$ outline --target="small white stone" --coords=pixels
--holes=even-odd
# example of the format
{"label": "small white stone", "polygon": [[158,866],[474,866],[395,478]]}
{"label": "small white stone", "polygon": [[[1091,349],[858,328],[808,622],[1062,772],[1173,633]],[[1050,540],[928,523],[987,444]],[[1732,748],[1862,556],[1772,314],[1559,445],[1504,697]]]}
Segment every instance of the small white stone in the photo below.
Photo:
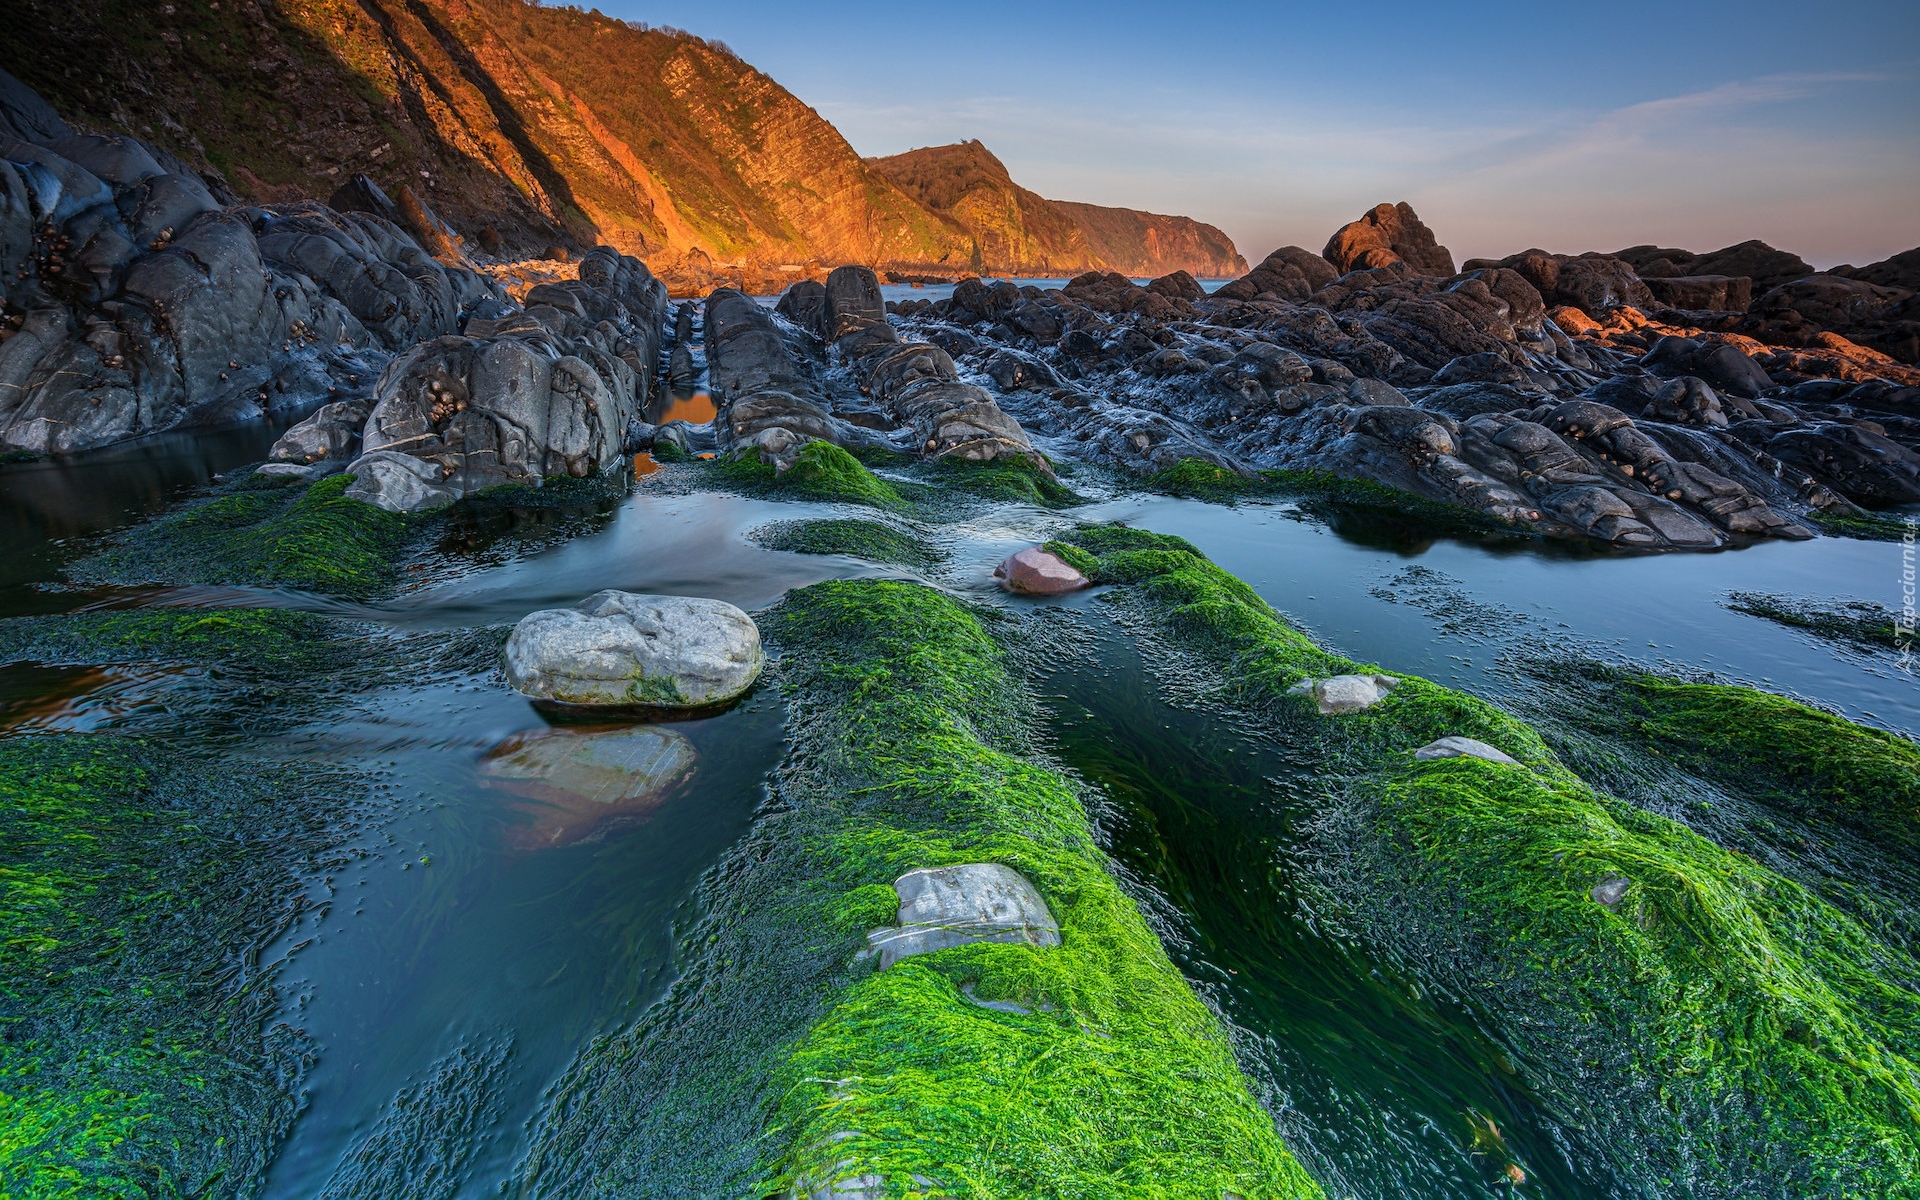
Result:
{"label": "small white stone", "polygon": [[1450,734],[1414,751],[1414,758],[1421,760],[1431,760],[1458,757],[1470,757],[1501,764],[1520,765],[1516,760],[1496,748],[1478,740]]}
{"label": "small white stone", "polygon": [[1365,709],[1380,701],[1400,681],[1394,677],[1381,674],[1347,674],[1321,679],[1304,679],[1289,689],[1289,694],[1312,695],[1321,714],[1333,715]]}
{"label": "small white stone", "polygon": [[1590,894],[1592,899],[1610,909],[1615,908],[1624,898],[1630,886],[1630,880],[1620,876],[1614,876],[1592,887]]}

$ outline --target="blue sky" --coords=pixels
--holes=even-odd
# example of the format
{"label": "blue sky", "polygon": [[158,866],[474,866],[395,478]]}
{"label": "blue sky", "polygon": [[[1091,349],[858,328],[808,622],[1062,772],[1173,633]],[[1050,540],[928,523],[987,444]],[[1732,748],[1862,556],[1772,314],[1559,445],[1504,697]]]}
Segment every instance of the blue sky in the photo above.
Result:
{"label": "blue sky", "polygon": [[1187,214],[1222,226],[1251,261],[1286,242],[1319,249],[1333,229],[1380,201],[1409,200],[1459,259],[1540,247],[1570,252],[1650,242],[1704,251],[1755,236],[1823,265],[1868,262],[1920,244],[1920,3],[1686,3],[1288,4],[1218,3],[1187,8],[1135,3],[770,3],[753,0],[598,1],[604,13],[719,38],[823,114],[866,156],[979,137],[1023,184],[1047,196]]}

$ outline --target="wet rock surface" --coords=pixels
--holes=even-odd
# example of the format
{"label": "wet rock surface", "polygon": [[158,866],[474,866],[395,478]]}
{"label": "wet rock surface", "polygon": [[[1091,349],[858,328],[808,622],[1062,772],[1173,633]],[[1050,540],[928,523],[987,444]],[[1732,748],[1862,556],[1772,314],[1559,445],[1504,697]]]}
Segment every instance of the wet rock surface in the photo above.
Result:
{"label": "wet rock surface", "polygon": [[893,305],[896,334],[871,325],[855,336],[861,384],[883,401],[908,382],[934,392],[951,378],[985,389],[1040,453],[1155,475],[1192,458],[1249,478],[1262,471],[1312,471],[1375,483],[1492,518],[1519,531],[1645,550],[1712,549],[1748,539],[1813,537],[1824,518],[1859,519],[1865,510],[1920,501],[1920,368],[1845,333],[1894,345],[1913,300],[1902,260],[1820,275],[1793,256],[1753,242],[1702,255],[1651,248],[1573,255],[1534,250],[1453,270],[1451,257],[1409,208],[1383,205],[1337,233],[1323,255],[1283,246],[1246,276],[1207,296],[1173,275],[1143,286],[1118,275],[1086,274],[1057,289],[964,281],[949,300]]}
{"label": "wet rock surface", "polygon": [[661,341],[667,302],[665,290],[642,263],[603,247],[583,257],[578,281],[537,285],[528,293],[526,309],[468,321],[466,334],[442,337],[418,345],[390,361],[374,386],[374,403],[362,436],[363,458],[347,468],[355,473],[376,454],[404,454],[438,469],[441,485],[459,497],[501,484],[535,484],[547,475],[588,477],[613,467],[623,457],[628,431],[644,411]]}
{"label": "wet rock surface", "polygon": [[45,121],[22,120],[0,153],[0,448],[63,455],[182,426],[228,424],[276,412],[295,411],[360,391],[388,354],[418,340],[455,332],[462,318],[496,295],[484,278],[457,262],[439,262],[392,220],[364,212],[342,213],[313,202],[259,206],[223,205],[199,174],[133,138],[75,134]]}
{"label": "wet rock surface", "polygon": [[1090,582],[1080,571],[1056,555],[1038,547],[1031,547],[1008,557],[995,567],[994,575],[1006,589],[1015,593],[1037,595],[1055,595],[1086,588]]}
{"label": "wet rock surface", "polygon": [[570,608],[536,611],[518,622],[503,651],[507,678],[512,687],[538,700],[577,707],[702,710],[727,704],[750,689],[766,662],[757,627],[748,615],[732,605],[711,599],[635,594],[609,590],[598,593]]}

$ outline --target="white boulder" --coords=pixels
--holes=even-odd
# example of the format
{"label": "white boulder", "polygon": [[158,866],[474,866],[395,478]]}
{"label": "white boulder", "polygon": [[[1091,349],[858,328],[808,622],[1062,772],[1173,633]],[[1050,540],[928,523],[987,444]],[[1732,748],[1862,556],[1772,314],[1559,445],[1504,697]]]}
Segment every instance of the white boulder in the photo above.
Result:
{"label": "white boulder", "polygon": [[1478,740],[1450,734],[1414,751],[1414,757],[1419,760],[1432,760],[1456,757],[1471,757],[1490,762],[1513,765],[1520,765],[1516,760],[1496,748]]}
{"label": "white boulder", "polygon": [[537,611],[520,620],[505,646],[505,670],[511,686],[534,699],[575,706],[685,710],[720,706],[741,696],[757,679],[765,663],[759,632],[751,618],[737,607],[713,599],[636,594],[607,589],[570,608]]}

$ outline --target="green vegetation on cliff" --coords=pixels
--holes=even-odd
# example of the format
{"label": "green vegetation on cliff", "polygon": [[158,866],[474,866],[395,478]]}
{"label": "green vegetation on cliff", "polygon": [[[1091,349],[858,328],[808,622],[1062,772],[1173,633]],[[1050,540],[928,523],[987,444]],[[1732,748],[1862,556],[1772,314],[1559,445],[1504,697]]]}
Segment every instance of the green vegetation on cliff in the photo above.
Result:
{"label": "green vegetation on cliff", "polygon": [[[1321,849],[1329,908],[1433,989],[1468,998],[1525,1065],[1524,1080],[1629,1177],[1658,1178],[1699,1195],[1920,1196],[1920,996],[1893,980],[1914,977],[1914,962],[1805,889],[1669,820],[1595,791],[1561,765],[1531,728],[1481,701],[1410,675],[1368,710],[1327,718],[1286,690],[1302,678],[1374,670],[1327,654],[1288,626],[1249,590],[1178,539],[1107,526],[1068,535],[1097,581],[1123,584],[1126,609],[1202,662],[1223,698],[1318,752],[1336,820]],[[1836,761],[1879,739],[1858,738],[1781,770],[1782,786],[1828,797],[1874,787],[1910,768],[1899,746],[1850,775]],[[1715,698],[1657,688],[1650,727],[1707,755],[1726,752],[1695,719]],[[1463,757],[1418,761],[1411,751],[1448,734],[1480,739],[1519,760],[1516,766]],[[1595,887],[1621,880],[1626,890],[1610,905],[1595,898]]]}
{"label": "green vegetation on cliff", "polygon": [[[771,806],[746,844],[715,874],[697,960],[671,996],[631,1030],[596,1044],[568,1076],[530,1160],[530,1184],[545,1191],[591,1191],[613,1179],[662,1194],[690,1186],[763,1195],[877,1173],[897,1196],[917,1189],[915,1175],[958,1194],[1042,1196],[1318,1196],[1240,1076],[1224,1032],[1167,959],[1152,931],[1107,870],[1075,788],[1025,747],[1030,704],[980,617],[935,590],[897,581],[825,582],[791,594],[763,623],[781,658],[793,750]],[[1062,927],[1060,947],[976,943],[909,959],[880,974],[862,954],[867,929],[895,920],[894,879],[911,869],[981,861],[1009,865],[1034,883]],[[984,1001],[1007,1001],[1027,1011],[989,1009]]]}

